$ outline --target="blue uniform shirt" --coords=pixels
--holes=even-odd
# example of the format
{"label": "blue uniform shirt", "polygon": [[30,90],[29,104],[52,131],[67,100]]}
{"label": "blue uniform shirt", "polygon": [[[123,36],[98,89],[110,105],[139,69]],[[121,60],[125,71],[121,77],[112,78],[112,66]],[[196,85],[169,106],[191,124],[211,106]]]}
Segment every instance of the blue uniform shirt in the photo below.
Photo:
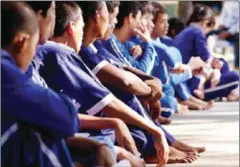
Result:
{"label": "blue uniform shirt", "polygon": [[[131,64],[134,67],[148,74],[152,73],[151,72],[153,67],[153,65],[151,65],[155,60],[156,55],[155,52],[153,45],[149,42],[143,42],[138,38],[136,38],[136,39],[141,46],[143,47],[144,51],[142,55],[136,59],[130,53],[127,46],[128,44],[127,42],[124,44],[119,41],[114,34],[113,35],[112,33],[110,38],[115,41],[116,46],[117,44],[118,49]],[[116,54],[116,52],[118,52],[115,48],[111,48],[113,49],[109,50],[112,54]]]}
{"label": "blue uniform shirt", "polygon": [[[115,61],[117,61],[115,57],[105,49],[101,43],[101,41],[98,41],[93,44],[96,46],[87,47],[83,45],[79,54],[80,54],[83,60],[94,73],[97,74],[98,71],[103,67],[103,63],[106,64]],[[106,85],[106,86],[115,96],[121,100],[126,104],[132,108],[134,110],[141,114],[145,112],[142,106],[136,96],[133,95],[111,85]],[[112,64],[116,66],[118,67],[121,67],[121,63],[116,63],[118,62]],[[95,48],[95,47],[100,50],[99,51],[95,50],[99,53],[94,53],[93,48]],[[98,69],[97,71],[95,70]]]}
{"label": "blue uniform shirt", "polygon": [[185,64],[187,64],[191,58],[191,57],[195,56],[199,56],[203,61],[207,61],[209,59],[210,55],[209,51],[207,47],[207,41],[206,37],[201,29],[195,25],[190,25],[176,36],[174,39],[174,44],[180,51],[182,55],[184,65]]}
{"label": "blue uniform shirt", "polygon": [[114,99],[114,97],[98,80],[95,76],[88,68],[83,62],[73,49],[69,47],[62,44],[48,41],[47,43],[41,46],[37,50],[37,56],[35,60],[38,64],[41,63],[39,70],[41,75],[46,81],[49,86],[53,89],[58,92],[62,92],[66,94],[73,99],[77,107],[80,111],[90,115],[96,115],[100,111]]}
{"label": "blue uniform shirt", "polygon": [[76,110],[73,106],[70,100],[66,96],[57,94],[51,90],[43,87],[33,82],[31,78],[18,68],[11,56],[6,51],[1,50],[2,57],[1,66],[2,76],[1,74],[2,84],[2,90],[1,94],[2,98],[1,105],[2,109],[1,134],[2,138],[1,139],[1,162],[2,166],[15,167],[21,166],[58,167],[73,167],[72,161],[69,155],[69,153],[63,138],[73,135],[79,128],[79,123]]}

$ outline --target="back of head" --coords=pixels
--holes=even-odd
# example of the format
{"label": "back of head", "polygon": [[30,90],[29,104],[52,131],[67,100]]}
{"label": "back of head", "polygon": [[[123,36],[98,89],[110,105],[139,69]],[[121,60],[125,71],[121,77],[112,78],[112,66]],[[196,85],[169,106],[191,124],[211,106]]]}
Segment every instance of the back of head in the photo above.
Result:
{"label": "back of head", "polygon": [[6,47],[10,44],[16,35],[16,34],[20,32],[24,32],[30,35],[32,35],[39,32],[39,28],[36,16],[34,12],[26,3],[22,2],[12,1],[13,2],[8,2],[4,1],[6,2],[1,2],[1,23],[2,21],[1,30],[2,37],[1,40],[1,47],[5,48]]}
{"label": "back of head", "polygon": [[163,6],[158,2],[152,2],[152,3],[154,10],[154,20],[152,21],[156,22],[158,15],[163,14],[167,14],[167,11],[165,7]]}
{"label": "back of head", "polygon": [[118,1],[106,1],[106,3],[109,13],[113,13],[114,12],[114,8],[118,7],[120,4],[120,2]]}
{"label": "back of head", "polygon": [[57,1],[56,4],[56,19],[54,33],[54,37],[63,35],[67,27],[71,21],[73,22],[78,21],[81,17],[82,12],[81,11],[80,7],[74,2],[70,1]]}
{"label": "back of head", "polygon": [[103,1],[76,1],[77,4],[81,7],[83,15],[83,19],[85,24],[88,24],[88,21],[90,18],[94,18],[96,14],[96,11],[102,7],[103,3]]}
{"label": "back of head", "polygon": [[194,22],[200,22],[206,20],[210,21],[209,22],[209,26],[211,26],[215,24],[215,21],[214,14],[210,7],[209,7],[205,5],[198,4],[194,5],[194,7],[193,12],[188,21],[187,24],[188,25]]}
{"label": "back of head", "polygon": [[169,19],[169,27],[167,36],[169,36],[173,38],[185,28],[184,22],[179,18],[174,17],[174,18]]}
{"label": "back of head", "polygon": [[141,12],[141,7],[142,7],[140,3],[136,1],[122,1],[119,6],[119,13],[117,17],[118,23],[116,25],[117,28],[121,28],[122,27],[124,22],[124,18],[128,16],[132,13],[132,16],[135,17],[137,16],[135,15],[137,15],[140,10]]}
{"label": "back of head", "polygon": [[32,8],[36,13],[41,10],[43,12],[41,13],[43,17],[46,17],[48,11],[51,6],[52,2],[53,1],[26,1],[27,4],[32,7]]}

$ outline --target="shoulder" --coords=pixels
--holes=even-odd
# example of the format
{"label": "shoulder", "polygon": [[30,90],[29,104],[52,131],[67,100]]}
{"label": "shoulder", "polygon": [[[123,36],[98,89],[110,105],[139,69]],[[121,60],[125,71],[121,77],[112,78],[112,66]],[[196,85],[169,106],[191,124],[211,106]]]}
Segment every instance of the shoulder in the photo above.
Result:
{"label": "shoulder", "polygon": [[51,41],[47,41],[46,43],[37,47],[36,53],[37,55],[40,54],[44,54],[61,55],[66,55],[71,54],[75,51],[73,49],[69,47],[62,44]]}

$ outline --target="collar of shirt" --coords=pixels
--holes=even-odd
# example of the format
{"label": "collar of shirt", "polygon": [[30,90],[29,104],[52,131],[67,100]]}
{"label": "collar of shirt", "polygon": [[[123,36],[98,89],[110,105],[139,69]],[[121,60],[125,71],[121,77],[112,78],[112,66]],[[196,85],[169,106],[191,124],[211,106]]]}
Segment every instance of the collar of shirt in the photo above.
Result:
{"label": "collar of shirt", "polygon": [[88,49],[92,51],[93,54],[96,54],[98,51],[96,47],[95,47],[93,43],[89,45]]}
{"label": "collar of shirt", "polygon": [[53,41],[47,41],[46,43],[50,45],[52,44],[56,44],[56,43],[60,46],[71,51],[75,52],[76,51],[72,48],[62,43],[58,43]]}
{"label": "collar of shirt", "polygon": [[26,72],[22,70],[22,69],[18,67],[15,61],[12,57],[10,53],[7,51],[3,49],[1,49],[1,56],[9,60],[9,62],[18,68],[19,68],[22,73],[26,73]]}

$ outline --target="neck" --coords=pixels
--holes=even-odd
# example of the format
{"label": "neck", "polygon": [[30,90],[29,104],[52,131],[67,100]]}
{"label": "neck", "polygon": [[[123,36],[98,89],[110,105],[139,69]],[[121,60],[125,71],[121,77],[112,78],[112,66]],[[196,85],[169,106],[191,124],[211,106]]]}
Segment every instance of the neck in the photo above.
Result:
{"label": "neck", "polygon": [[153,32],[152,31],[151,38],[154,40],[159,37]]}
{"label": "neck", "polygon": [[83,44],[87,47],[93,43],[94,43],[98,36],[93,26],[90,26],[93,24],[88,24],[84,26],[84,31],[83,40]]}
{"label": "neck", "polygon": [[120,27],[122,28],[115,28],[114,32],[113,32],[115,36],[119,39],[120,42],[124,43],[131,37],[131,33],[128,28],[124,28],[124,26]]}
{"label": "neck", "polygon": [[196,26],[200,28],[202,28],[202,26],[201,22],[193,22],[189,24],[192,25]]}
{"label": "neck", "polygon": [[60,43],[66,45],[70,44],[69,43],[67,39],[62,37],[53,37],[52,36],[51,41],[57,42],[55,43]]}
{"label": "neck", "polygon": [[52,37],[51,40],[51,41],[55,41],[54,42],[63,44],[75,50],[76,53],[78,53],[78,51],[76,47],[75,48],[75,44],[74,46],[72,42],[71,44],[71,42],[67,36],[63,35],[63,36],[56,37]]}
{"label": "neck", "polygon": [[14,51],[16,49],[9,47],[5,49],[11,56],[16,64],[22,71],[26,72],[31,61],[32,60],[27,61],[29,60],[24,59],[22,55],[21,54]]}

